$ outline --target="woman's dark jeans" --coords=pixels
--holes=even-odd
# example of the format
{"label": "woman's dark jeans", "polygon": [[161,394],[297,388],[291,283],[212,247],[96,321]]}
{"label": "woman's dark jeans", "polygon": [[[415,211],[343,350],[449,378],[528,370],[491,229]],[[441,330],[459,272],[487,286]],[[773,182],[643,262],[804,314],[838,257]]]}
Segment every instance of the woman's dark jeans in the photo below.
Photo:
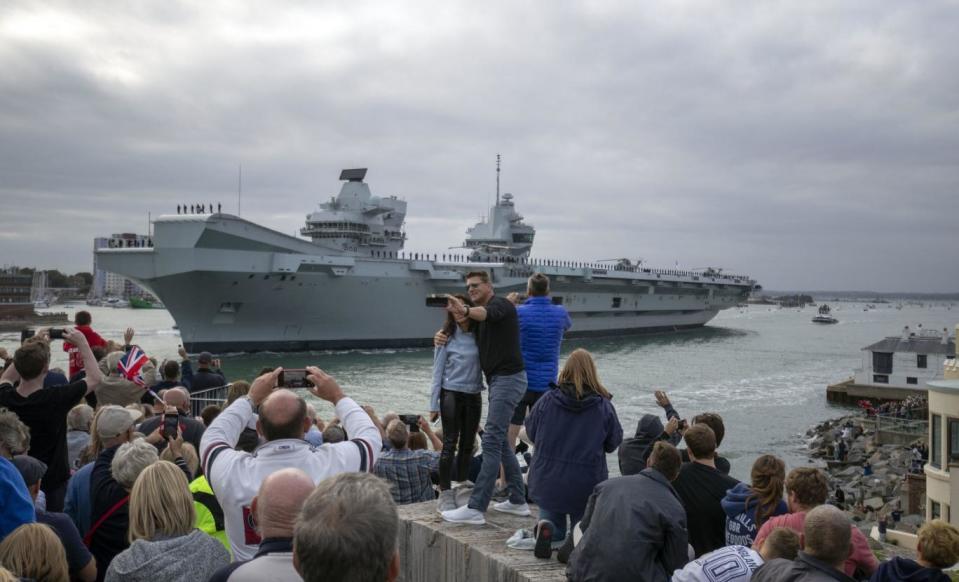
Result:
{"label": "woman's dark jeans", "polygon": [[482,410],[482,393],[467,393],[441,389],[440,398],[440,410],[443,433],[443,446],[439,463],[439,483],[441,491],[451,489],[451,480],[455,454],[456,462],[456,475],[459,480],[464,480],[468,476],[476,434]]}

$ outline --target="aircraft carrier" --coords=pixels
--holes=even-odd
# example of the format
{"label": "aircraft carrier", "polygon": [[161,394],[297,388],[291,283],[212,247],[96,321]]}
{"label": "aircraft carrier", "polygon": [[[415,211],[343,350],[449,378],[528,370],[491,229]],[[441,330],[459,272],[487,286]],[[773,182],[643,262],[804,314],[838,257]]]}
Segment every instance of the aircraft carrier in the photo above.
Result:
{"label": "aircraft carrier", "polygon": [[488,216],[468,230],[463,247],[434,254],[404,252],[406,202],[394,196],[374,197],[365,181],[366,169],[343,170],[341,191],[308,216],[298,238],[226,213],[165,215],[155,219],[152,246],[97,249],[97,262],[106,270],[129,277],[153,292],[173,315],[187,351],[216,353],[428,346],[443,320],[444,311],[424,305],[428,294],[464,292],[464,274],[476,270],[489,271],[497,293],[524,292],[527,278],[536,271],[550,276],[552,301],[565,305],[574,321],[568,337],[664,332],[703,326],[724,309],[744,303],[757,283],[746,276],[727,274],[716,268],[693,271],[651,268],[640,262],[627,260],[588,262],[538,259],[530,256],[536,231],[516,211],[513,195],[498,193]]}

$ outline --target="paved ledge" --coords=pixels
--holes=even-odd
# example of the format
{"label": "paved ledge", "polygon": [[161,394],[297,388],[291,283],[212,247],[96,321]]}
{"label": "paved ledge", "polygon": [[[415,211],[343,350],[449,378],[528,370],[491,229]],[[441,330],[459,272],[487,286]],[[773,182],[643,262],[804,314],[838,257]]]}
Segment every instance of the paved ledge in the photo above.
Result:
{"label": "paved ledge", "polygon": [[533,517],[523,518],[490,510],[486,514],[487,522],[484,526],[445,523],[437,511],[435,501],[399,506],[400,527],[399,544],[401,568],[400,581],[407,582],[449,581],[454,582],[533,582],[565,580],[565,565],[555,560],[555,551],[551,560],[536,559],[532,551],[514,550],[506,547],[505,542],[519,528],[533,528],[539,510],[532,505]]}

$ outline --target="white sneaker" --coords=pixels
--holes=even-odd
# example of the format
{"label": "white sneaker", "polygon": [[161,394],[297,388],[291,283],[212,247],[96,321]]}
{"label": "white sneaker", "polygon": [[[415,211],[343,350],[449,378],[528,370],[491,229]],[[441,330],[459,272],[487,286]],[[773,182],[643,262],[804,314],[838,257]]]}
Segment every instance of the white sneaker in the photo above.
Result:
{"label": "white sneaker", "polygon": [[486,523],[485,516],[482,512],[471,508],[467,505],[465,505],[456,509],[442,512],[441,514],[444,520],[453,523],[461,523],[479,525],[483,525]]}
{"label": "white sneaker", "polygon": [[492,508],[497,511],[511,514],[523,517],[530,516],[531,512],[527,503],[518,504],[514,504],[507,500],[502,502],[493,504]]}

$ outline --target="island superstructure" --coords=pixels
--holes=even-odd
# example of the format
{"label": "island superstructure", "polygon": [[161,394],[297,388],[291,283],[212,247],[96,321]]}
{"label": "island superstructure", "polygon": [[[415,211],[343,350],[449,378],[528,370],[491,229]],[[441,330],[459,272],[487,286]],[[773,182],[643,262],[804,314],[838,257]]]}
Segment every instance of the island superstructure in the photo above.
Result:
{"label": "island superstructure", "polygon": [[343,170],[341,191],[308,216],[301,234],[311,240],[288,235],[227,213],[163,215],[154,221],[153,247],[97,249],[97,260],[106,270],[129,277],[153,292],[174,316],[185,348],[190,352],[285,351],[426,346],[443,320],[441,311],[424,306],[427,294],[462,292],[466,272],[488,270],[498,293],[524,292],[528,276],[539,271],[550,276],[553,301],[565,305],[574,321],[569,336],[597,336],[672,331],[703,326],[721,310],[745,301],[756,284],[750,277],[726,274],[717,269],[689,271],[650,268],[626,259],[593,263],[532,258],[535,229],[518,214],[511,194],[499,195],[488,216],[468,230],[462,253],[405,253],[406,202],[394,196],[374,196],[365,180],[366,169]]}

